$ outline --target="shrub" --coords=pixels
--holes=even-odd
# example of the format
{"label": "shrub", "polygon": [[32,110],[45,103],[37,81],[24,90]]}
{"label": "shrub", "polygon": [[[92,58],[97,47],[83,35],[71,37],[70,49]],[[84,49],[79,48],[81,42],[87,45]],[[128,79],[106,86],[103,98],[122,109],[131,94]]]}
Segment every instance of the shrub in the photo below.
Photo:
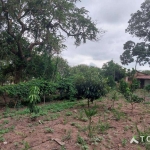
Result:
{"label": "shrub", "polygon": [[150,92],[150,84],[146,86],[145,85],[145,90],[148,92]]}
{"label": "shrub", "polygon": [[39,87],[35,86],[32,86],[30,89],[29,95],[28,99],[29,97],[29,103],[28,108],[29,106],[30,113],[35,113],[36,115],[39,111],[39,109],[36,105],[38,101],[39,103],[40,99],[40,95],[39,97],[40,91]]}
{"label": "shrub", "polygon": [[[39,94],[41,97],[45,97],[46,95],[55,94],[56,92],[57,86],[58,85],[52,82],[45,81],[43,80],[36,79],[26,82],[21,82],[18,84],[14,84],[10,85],[0,86],[0,94],[3,98],[5,100],[7,96],[8,97],[13,98],[15,101],[15,105],[20,102],[21,104],[22,100],[24,102],[28,101],[29,91],[30,93],[30,87],[35,86],[39,87]],[[7,104],[7,102],[5,101],[6,106]]]}
{"label": "shrub", "polygon": [[91,101],[93,103],[94,100],[99,98],[105,95],[106,95],[106,94],[108,91],[108,87],[106,83],[107,81],[101,77],[91,78],[86,78],[82,76],[80,77],[76,77],[75,80],[75,84],[77,91],[77,97],[87,98],[88,100],[88,107],[89,105],[89,101]]}
{"label": "shrub", "polygon": [[58,88],[57,88],[59,92],[60,96],[59,98],[61,99],[65,99],[74,100],[75,98],[75,96],[77,92],[77,90],[76,90],[73,78],[69,77],[67,78],[63,78],[57,82],[58,86]]}
{"label": "shrub", "polygon": [[145,99],[138,97],[138,96],[134,94],[135,90],[139,88],[139,82],[135,79],[133,79],[131,84],[126,83],[124,80],[122,80],[120,81],[119,90],[124,96],[127,101],[131,103],[132,107],[132,111],[133,111],[134,105],[135,103],[139,103],[143,101]]}

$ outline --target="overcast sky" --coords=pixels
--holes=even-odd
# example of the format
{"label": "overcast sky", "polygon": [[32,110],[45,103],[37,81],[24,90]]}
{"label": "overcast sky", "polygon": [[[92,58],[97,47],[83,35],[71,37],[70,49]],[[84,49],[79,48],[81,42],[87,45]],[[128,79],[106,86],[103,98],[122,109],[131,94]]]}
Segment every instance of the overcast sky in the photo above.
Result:
{"label": "overcast sky", "polygon": [[[96,42],[87,41],[85,44],[81,44],[81,46],[77,47],[74,44],[74,40],[69,38],[66,40],[66,44],[68,48],[62,52],[62,57],[66,59],[69,63],[69,65],[74,66],[80,64],[94,65],[101,68],[103,64],[113,59],[115,63],[121,64],[120,61],[120,56],[123,52],[123,44],[129,40],[132,40],[137,42],[139,39],[133,37],[127,33],[125,33],[125,29],[127,28],[129,19],[131,18],[130,15],[140,9],[141,4],[145,1],[143,0],[81,0],[78,4],[79,7],[85,7],[89,12],[89,14],[93,21],[97,22],[97,27],[103,29],[107,31],[101,39],[100,41]],[[143,67],[138,66],[139,71],[140,70],[149,69],[148,65]],[[123,66],[130,68],[134,67],[134,63],[129,66]]]}

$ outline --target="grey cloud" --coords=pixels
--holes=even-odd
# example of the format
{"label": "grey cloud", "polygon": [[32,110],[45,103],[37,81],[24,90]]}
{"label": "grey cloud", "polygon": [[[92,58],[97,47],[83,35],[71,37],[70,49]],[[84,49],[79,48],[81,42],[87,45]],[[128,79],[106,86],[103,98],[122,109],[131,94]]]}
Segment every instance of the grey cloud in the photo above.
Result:
{"label": "grey cloud", "polygon": [[[70,65],[75,65],[83,63],[88,63],[86,64],[94,63],[96,66],[103,65],[101,64],[112,59],[116,62],[120,64],[120,56],[123,52],[123,44],[129,40],[138,41],[140,40],[138,39],[133,37],[127,33],[125,33],[125,29],[127,28],[129,19],[130,19],[130,14],[135,12],[139,9],[141,4],[143,0],[94,0],[82,0],[82,2],[77,4],[80,7],[85,7],[91,13],[89,13],[93,20],[97,21],[97,26],[107,31],[104,35],[99,42],[95,42],[87,41],[87,43],[80,46],[76,48],[73,39],[67,38],[66,43],[68,47],[68,49],[64,51],[63,50],[62,56],[66,59],[67,59]],[[131,64],[131,67],[135,65]]]}

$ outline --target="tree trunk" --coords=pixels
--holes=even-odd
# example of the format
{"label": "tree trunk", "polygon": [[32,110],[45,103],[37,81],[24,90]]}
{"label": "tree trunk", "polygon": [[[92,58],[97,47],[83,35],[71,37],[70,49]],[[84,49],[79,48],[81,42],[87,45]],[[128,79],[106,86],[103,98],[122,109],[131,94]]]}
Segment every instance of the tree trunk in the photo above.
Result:
{"label": "tree trunk", "polygon": [[115,101],[113,99],[113,109],[114,107]]}
{"label": "tree trunk", "polygon": [[6,107],[7,105],[7,103],[5,95],[2,95],[5,105]]}
{"label": "tree trunk", "polygon": [[43,98],[44,100],[44,105],[45,103],[45,94]]}
{"label": "tree trunk", "polygon": [[20,82],[22,78],[22,67],[18,67],[15,71],[14,80],[15,85],[16,84]]}
{"label": "tree trunk", "polygon": [[131,103],[132,107],[132,112],[133,114],[134,104],[135,103]]}
{"label": "tree trunk", "polygon": [[89,109],[89,104],[90,100],[88,98],[88,107]]}

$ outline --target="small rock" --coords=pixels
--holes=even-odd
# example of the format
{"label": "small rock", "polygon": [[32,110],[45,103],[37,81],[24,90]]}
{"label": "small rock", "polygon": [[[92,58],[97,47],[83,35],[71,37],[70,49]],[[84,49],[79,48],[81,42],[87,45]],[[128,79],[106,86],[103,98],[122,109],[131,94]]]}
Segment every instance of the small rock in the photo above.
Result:
{"label": "small rock", "polygon": [[137,125],[137,127],[140,131],[144,132],[144,128],[140,125]]}
{"label": "small rock", "polygon": [[41,120],[37,121],[40,123],[38,124],[43,124]]}
{"label": "small rock", "polygon": [[61,142],[61,140],[57,138],[53,138],[52,140],[56,141],[59,145],[64,146],[66,144],[63,142]]}
{"label": "small rock", "polygon": [[6,141],[2,143],[5,145],[8,143]]}
{"label": "small rock", "polygon": [[73,110],[73,112],[77,113],[77,110]]}

